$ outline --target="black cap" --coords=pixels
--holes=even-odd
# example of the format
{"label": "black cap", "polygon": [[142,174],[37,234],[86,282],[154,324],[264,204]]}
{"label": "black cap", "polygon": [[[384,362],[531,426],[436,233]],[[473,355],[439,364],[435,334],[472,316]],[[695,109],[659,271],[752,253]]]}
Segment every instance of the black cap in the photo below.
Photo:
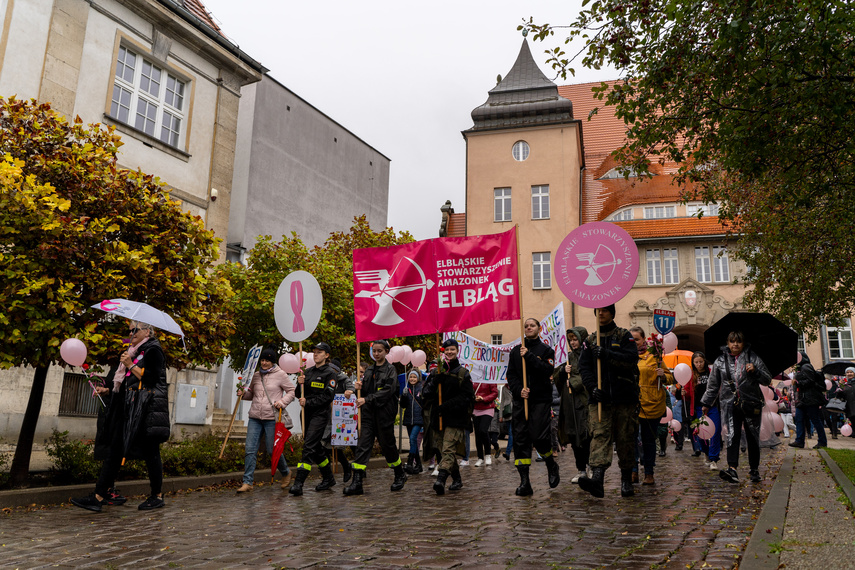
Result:
{"label": "black cap", "polygon": [[616,309],[615,304],[612,304],[601,308],[595,309],[594,310],[595,315],[597,315],[600,309],[606,310],[610,312],[613,319],[616,315]]}
{"label": "black cap", "polygon": [[454,346],[455,348],[459,348],[459,344],[455,339],[451,338],[448,339],[446,339],[442,344],[442,348],[446,348],[450,346]]}
{"label": "black cap", "polygon": [[276,350],[272,348],[266,348],[261,352],[260,359],[262,360],[266,360],[275,364],[278,362],[279,356]]}
{"label": "black cap", "polygon": [[312,348],[313,350],[315,349],[322,350],[330,354],[332,350],[330,345],[324,342],[320,342],[315,344]]}

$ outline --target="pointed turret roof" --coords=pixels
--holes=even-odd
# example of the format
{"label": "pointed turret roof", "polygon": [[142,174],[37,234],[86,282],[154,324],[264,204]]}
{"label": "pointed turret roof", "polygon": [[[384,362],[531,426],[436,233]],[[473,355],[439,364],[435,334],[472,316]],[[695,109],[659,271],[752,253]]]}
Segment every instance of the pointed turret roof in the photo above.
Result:
{"label": "pointed turret roof", "polygon": [[469,131],[474,131],[543,124],[553,124],[571,121],[573,117],[571,101],[560,96],[556,84],[549,80],[538,67],[531,53],[527,40],[523,39],[521,49],[513,66],[506,76],[490,91],[486,102],[472,111],[473,126]]}

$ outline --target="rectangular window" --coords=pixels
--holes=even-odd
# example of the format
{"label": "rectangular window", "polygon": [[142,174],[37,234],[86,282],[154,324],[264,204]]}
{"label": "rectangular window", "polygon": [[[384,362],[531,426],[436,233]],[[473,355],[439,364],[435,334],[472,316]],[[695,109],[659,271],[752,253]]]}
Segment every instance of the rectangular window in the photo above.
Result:
{"label": "rectangular window", "polygon": [[711,267],[709,253],[709,247],[695,247],[695,257],[696,279],[700,282],[711,282]]}
{"label": "rectangular window", "polygon": [[531,187],[532,209],[532,219],[547,219],[550,217],[549,212],[549,185],[539,185]]}
{"label": "rectangular window", "polygon": [[495,345],[499,345],[503,344],[503,335],[501,334],[492,334],[491,337],[491,344]]}
{"label": "rectangular window", "polygon": [[551,289],[551,256],[550,252],[542,252],[540,253],[533,253],[533,266],[532,270],[533,276],[533,289]]}
{"label": "rectangular window", "polygon": [[184,104],[187,84],[176,76],[167,72],[159,66],[121,45],[116,62],[113,91],[111,96],[110,115],[113,119],[131,126],[174,147],[179,147],[183,142],[186,126],[186,111]]}
{"label": "rectangular window", "polygon": [[647,281],[648,285],[662,285],[661,262],[660,253],[659,249],[649,249],[646,251],[647,273]]}
{"label": "rectangular window", "polygon": [[715,203],[707,204],[699,203],[687,204],[687,216],[696,218],[699,212],[703,212],[704,216],[719,216],[719,204]]}
{"label": "rectangular window", "polygon": [[855,349],[853,349],[853,342],[851,326],[851,322],[848,318],[844,320],[844,326],[838,327],[827,327],[827,337],[829,349],[829,355],[831,359],[851,359],[855,358]]}
{"label": "rectangular window", "polygon": [[726,248],[722,246],[715,246],[712,248],[713,256],[714,278],[716,282],[727,282],[730,280],[729,273],[729,263]]}
{"label": "rectangular window", "polygon": [[502,222],[511,221],[511,188],[496,188],[494,191],[494,222]]}
{"label": "rectangular window", "polygon": [[100,406],[99,400],[92,395],[92,389],[89,385],[86,376],[82,374],[68,373],[64,373],[58,414],[61,416],[76,416],[97,417]]}
{"label": "rectangular window", "polygon": [[665,248],[663,251],[663,258],[664,280],[665,284],[678,284],[680,279],[679,276],[678,253],[676,248]]}
{"label": "rectangular window", "polygon": [[656,206],[654,207],[644,207],[644,218],[648,219],[671,218],[675,217],[675,206]]}
{"label": "rectangular window", "polygon": [[800,352],[805,352],[806,350],[806,345],[805,338],[803,333],[799,333],[798,335],[797,344],[797,351]]}

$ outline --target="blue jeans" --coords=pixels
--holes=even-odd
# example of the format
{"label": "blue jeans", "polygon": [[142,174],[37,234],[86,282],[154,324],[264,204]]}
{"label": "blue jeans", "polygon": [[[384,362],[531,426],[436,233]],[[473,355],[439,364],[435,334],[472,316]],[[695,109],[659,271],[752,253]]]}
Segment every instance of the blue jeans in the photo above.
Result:
{"label": "blue jeans", "polygon": [[[697,439],[701,450],[706,453],[710,461],[719,462],[722,443],[721,432],[721,416],[719,407],[716,406],[709,409],[707,416],[712,420],[715,427],[715,435],[709,440],[704,440],[697,436],[693,436],[693,439]],[[696,416],[699,420],[704,415],[701,407],[696,408]]]}
{"label": "blue jeans", "polygon": [[409,450],[409,454],[414,457],[418,455],[418,437],[424,427],[420,425],[414,425],[412,426],[407,426],[409,437],[410,446]]}
{"label": "blue jeans", "polygon": [[[251,486],[253,483],[257,460],[257,453],[262,432],[263,431],[265,436],[266,446],[268,453],[272,454],[274,442],[276,420],[262,420],[249,417],[248,421],[245,448],[245,470],[243,482]],[[289,474],[289,467],[285,461],[284,454],[279,457],[278,469],[284,475]]]}
{"label": "blue jeans", "polygon": [[795,418],[796,430],[796,438],[793,443],[800,445],[804,445],[805,441],[805,428],[808,422],[812,424],[817,433],[819,446],[827,446],[827,440],[824,428],[822,422],[822,418],[819,406],[814,407],[810,407],[796,408]]}
{"label": "blue jeans", "polygon": [[506,445],[505,455],[510,456],[510,453],[513,448],[513,436],[512,421],[508,420],[507,422],[508,428],[507,447]]}

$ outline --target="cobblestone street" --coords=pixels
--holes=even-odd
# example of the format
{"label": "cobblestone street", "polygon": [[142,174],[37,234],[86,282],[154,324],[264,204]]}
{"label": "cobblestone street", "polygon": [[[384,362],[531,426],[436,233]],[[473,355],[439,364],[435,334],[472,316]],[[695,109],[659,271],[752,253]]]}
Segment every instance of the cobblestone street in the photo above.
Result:
{"label": "cobblestone street", "polygon": [[[616,566],[623,568],[735,568],[784,456],[784,446],[762,452],[762,483],[726,484],[688,449],[657,458],[656,486],[636,486],[636,497],[625,500],[618,495],[619,472],[615,463],[606,475],[606,498],[593,499],[569,482],[574,473],[571,454],[560,455],[562,482],[554,491],[547,488],[545,467],[540,462],[532,466],[534,497],[520,498],[512,494],[519,480],[515,468],[502,458],[489,467],[462,467],[465,488],[438,498],[431,489],[432,478],[425,473],[411,477],[402,493],[390,493],[391,470],[370,468],[364,496],[343,498],[341,478],[332,492],[314,493],[317,475],[314,471],[303,497],[291,497],[276,485],[258,486],[246,496],[236,496],[233,487],[167,496],[165,509],[149,512],[137,511],[137,497],[120,507],[108,507],[100,514],[65,505],[32,512],[16,511],[0,518],[3,566],[26,568],[45,567],[256,567],[432,567],[441,568],[467,566],[593,568]],[[747,480],[747,456],[741,456],[740,476]]]}

